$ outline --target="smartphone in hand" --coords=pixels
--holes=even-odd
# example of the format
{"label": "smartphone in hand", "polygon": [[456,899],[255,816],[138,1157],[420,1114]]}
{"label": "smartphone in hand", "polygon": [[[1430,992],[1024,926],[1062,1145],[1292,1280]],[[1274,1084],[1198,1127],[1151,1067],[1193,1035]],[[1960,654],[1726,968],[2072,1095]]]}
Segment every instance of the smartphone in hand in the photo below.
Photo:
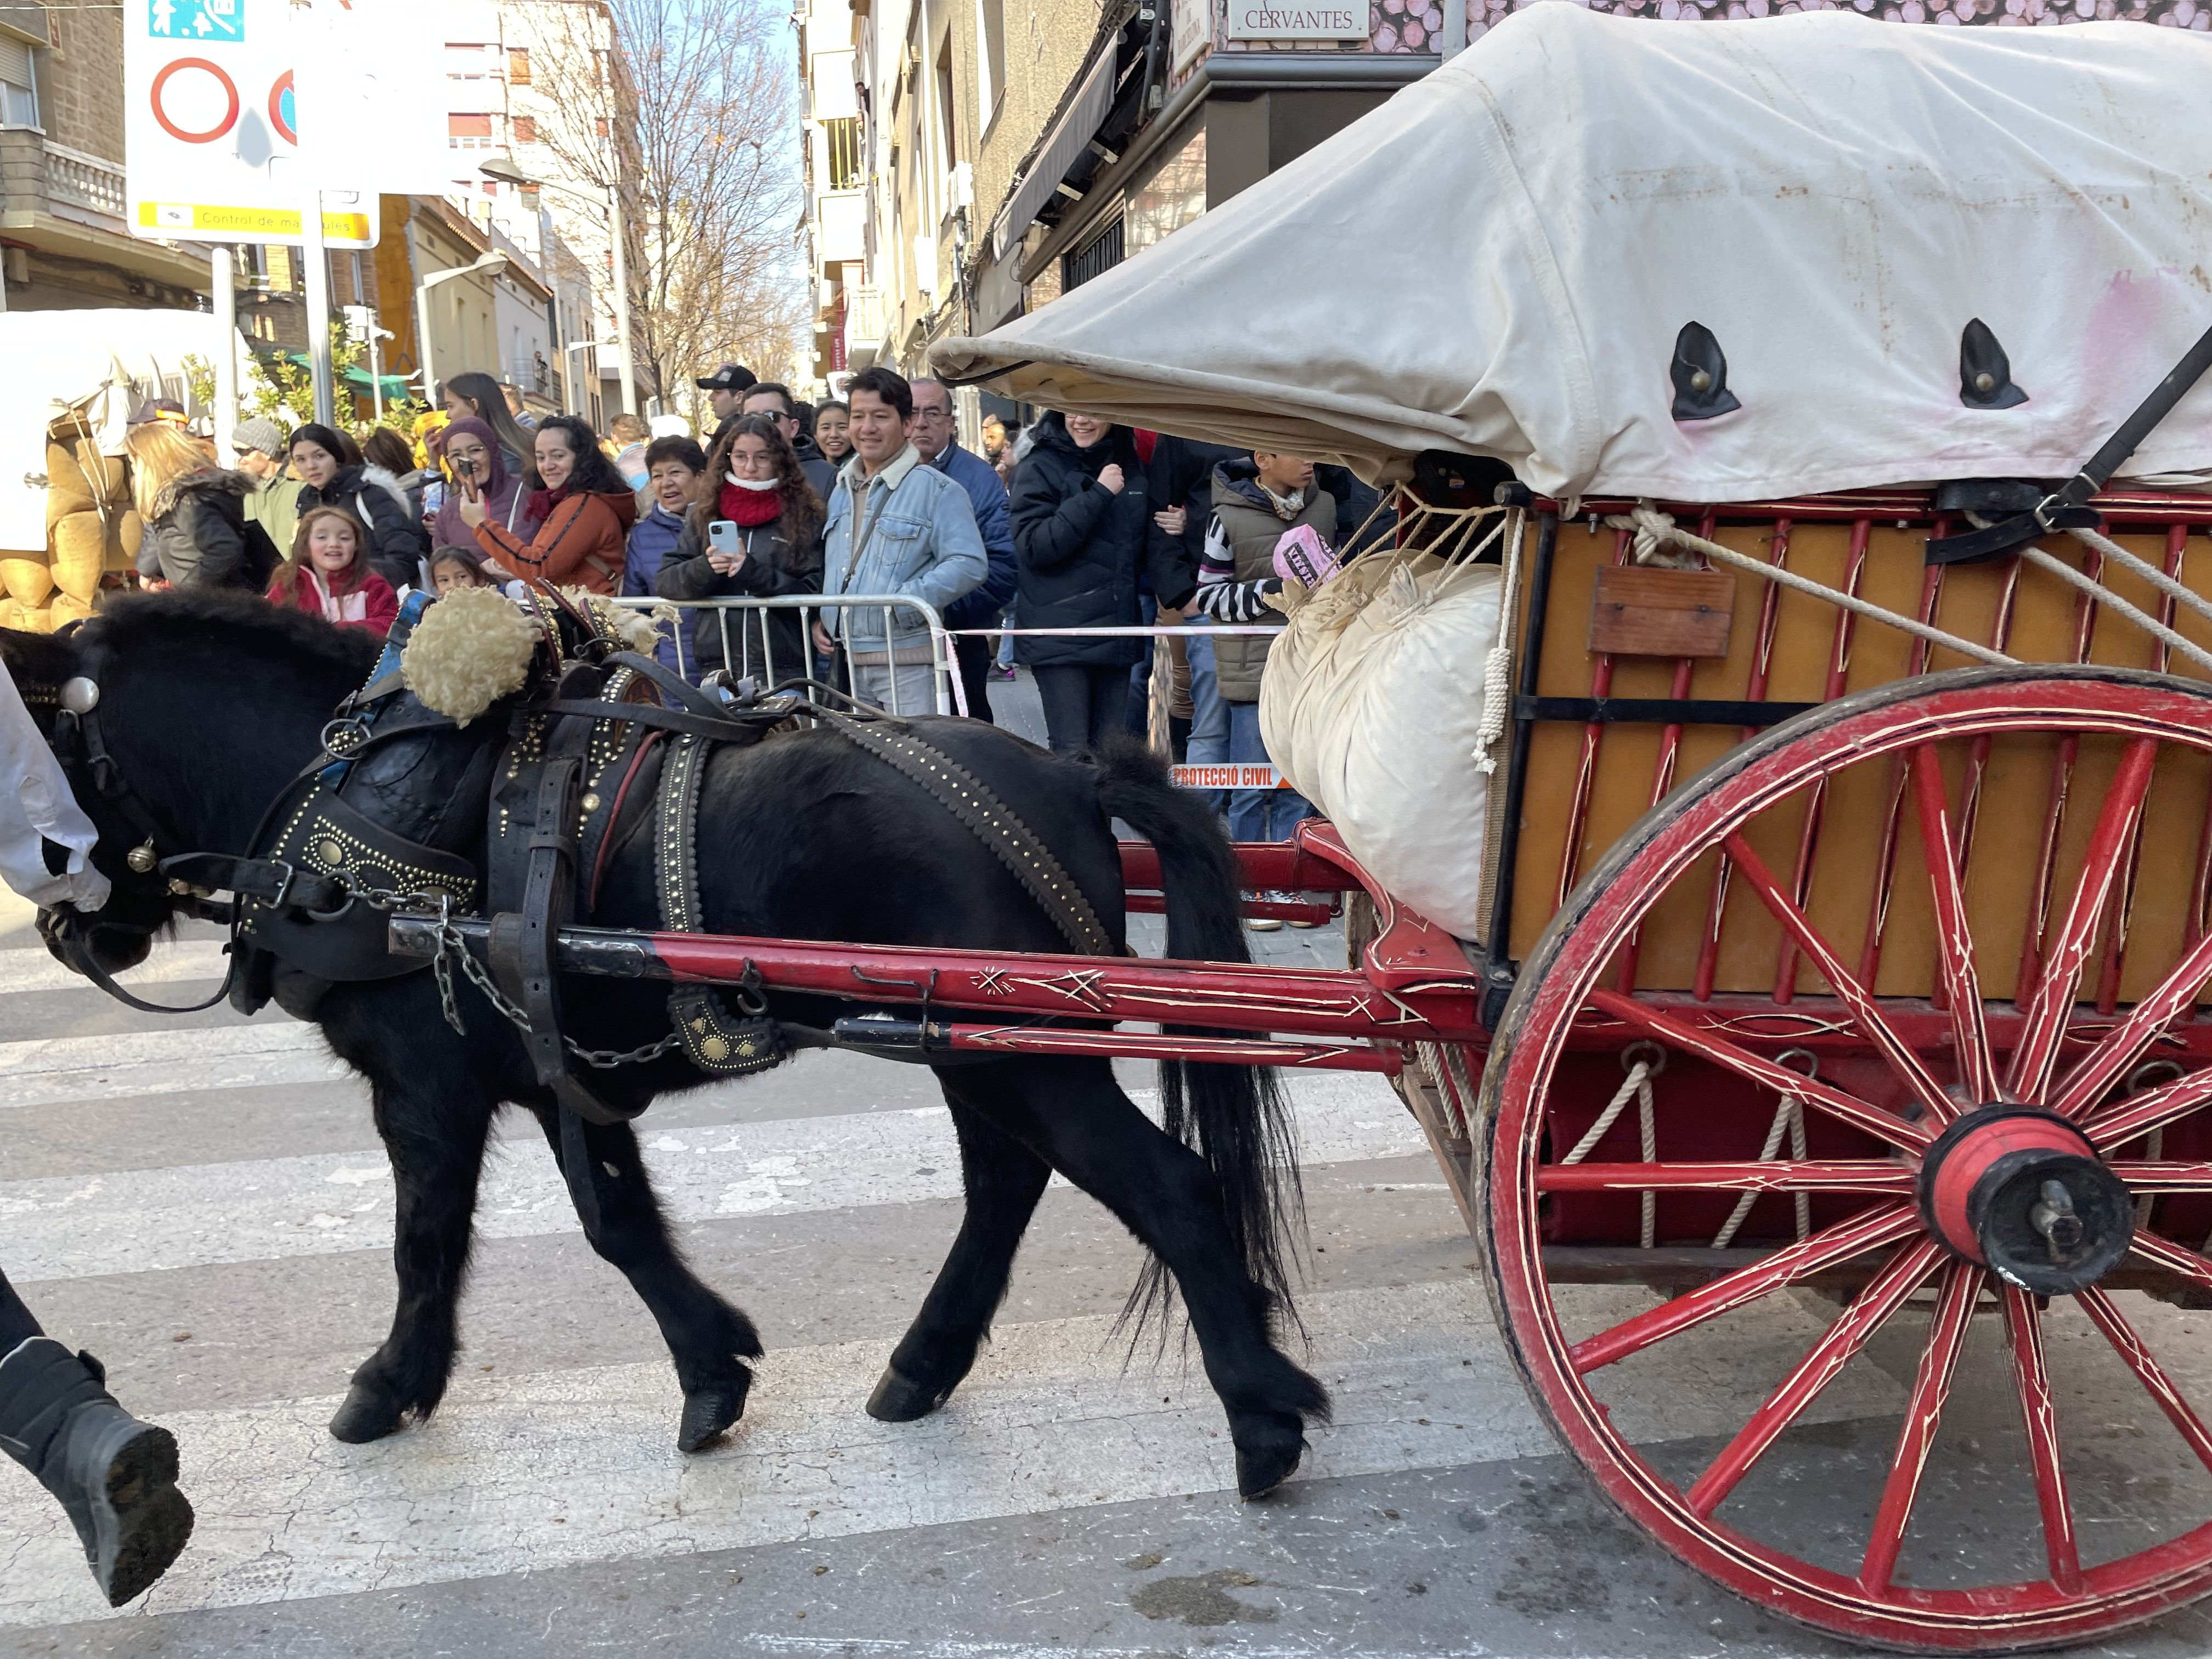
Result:
{"label": "smartphone in hand", "polygon": [[733,520],[714,520],[708,526],[708,543],[710,550],[739,555],[744,551],[740,528]]}

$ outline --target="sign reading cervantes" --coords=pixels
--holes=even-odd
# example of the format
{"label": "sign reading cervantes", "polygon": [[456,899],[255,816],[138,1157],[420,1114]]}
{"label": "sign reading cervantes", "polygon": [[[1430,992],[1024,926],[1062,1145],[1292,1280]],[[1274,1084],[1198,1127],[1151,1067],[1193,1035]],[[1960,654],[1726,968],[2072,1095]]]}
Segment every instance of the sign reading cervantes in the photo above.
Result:
{"label": "sign reading cervantes", "polygon": [[1349,4],[1299,3],[1297,0],[1228,0],[1227,38],[1231,40],[1260,41],[1290,41],[1365,40],[1369,33],[1366,0],[1354,0]]}

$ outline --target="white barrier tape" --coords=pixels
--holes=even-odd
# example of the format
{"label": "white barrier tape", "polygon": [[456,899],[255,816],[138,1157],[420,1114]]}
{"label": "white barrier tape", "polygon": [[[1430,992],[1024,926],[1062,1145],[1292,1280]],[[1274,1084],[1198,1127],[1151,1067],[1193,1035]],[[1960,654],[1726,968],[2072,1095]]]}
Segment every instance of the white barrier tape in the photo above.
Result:
{"label": "white barrier tape", "polygon": [[1176,764],[1170,768],[1174,782],[1179,787],[1195,788],[1272,790],[1291,787],[1289,782],[1272,764]]}

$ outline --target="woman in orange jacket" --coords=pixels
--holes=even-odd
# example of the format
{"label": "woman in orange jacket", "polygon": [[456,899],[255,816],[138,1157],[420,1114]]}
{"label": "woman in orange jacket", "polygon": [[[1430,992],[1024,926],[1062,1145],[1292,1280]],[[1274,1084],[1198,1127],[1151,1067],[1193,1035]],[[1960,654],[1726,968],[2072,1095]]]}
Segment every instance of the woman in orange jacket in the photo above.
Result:
{"label": "woman in orange jacket", "polygon": [[628,532],[636,515],[635,496],[605,456],[589,424],[575,416],[557,416],[544,420],[536,432],[529,514],[540,526],[526,541],[492,517],[470,479],[461,481],[460,515],[501,576],[542,580],[555,586],[580,586],[593,592],[612,596],[620,591]]}

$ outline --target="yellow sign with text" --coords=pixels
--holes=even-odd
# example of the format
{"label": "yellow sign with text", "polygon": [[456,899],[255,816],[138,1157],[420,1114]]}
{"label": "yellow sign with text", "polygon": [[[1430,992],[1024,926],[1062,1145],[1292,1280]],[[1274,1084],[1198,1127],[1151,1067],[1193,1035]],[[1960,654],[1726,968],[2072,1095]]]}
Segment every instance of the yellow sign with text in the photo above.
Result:
{"label": "yellow sign with text", "polygon": [[[298,241],[302,234],[302,212],[297,210],[143,201],[137,204],[138,226],[153,235],[204,236],[218,232],[242,242]],[[374,214],[358,211],[326,211],[322,214],[323,238],[330,247],[368,247],[375,246],[378,228]]]}

